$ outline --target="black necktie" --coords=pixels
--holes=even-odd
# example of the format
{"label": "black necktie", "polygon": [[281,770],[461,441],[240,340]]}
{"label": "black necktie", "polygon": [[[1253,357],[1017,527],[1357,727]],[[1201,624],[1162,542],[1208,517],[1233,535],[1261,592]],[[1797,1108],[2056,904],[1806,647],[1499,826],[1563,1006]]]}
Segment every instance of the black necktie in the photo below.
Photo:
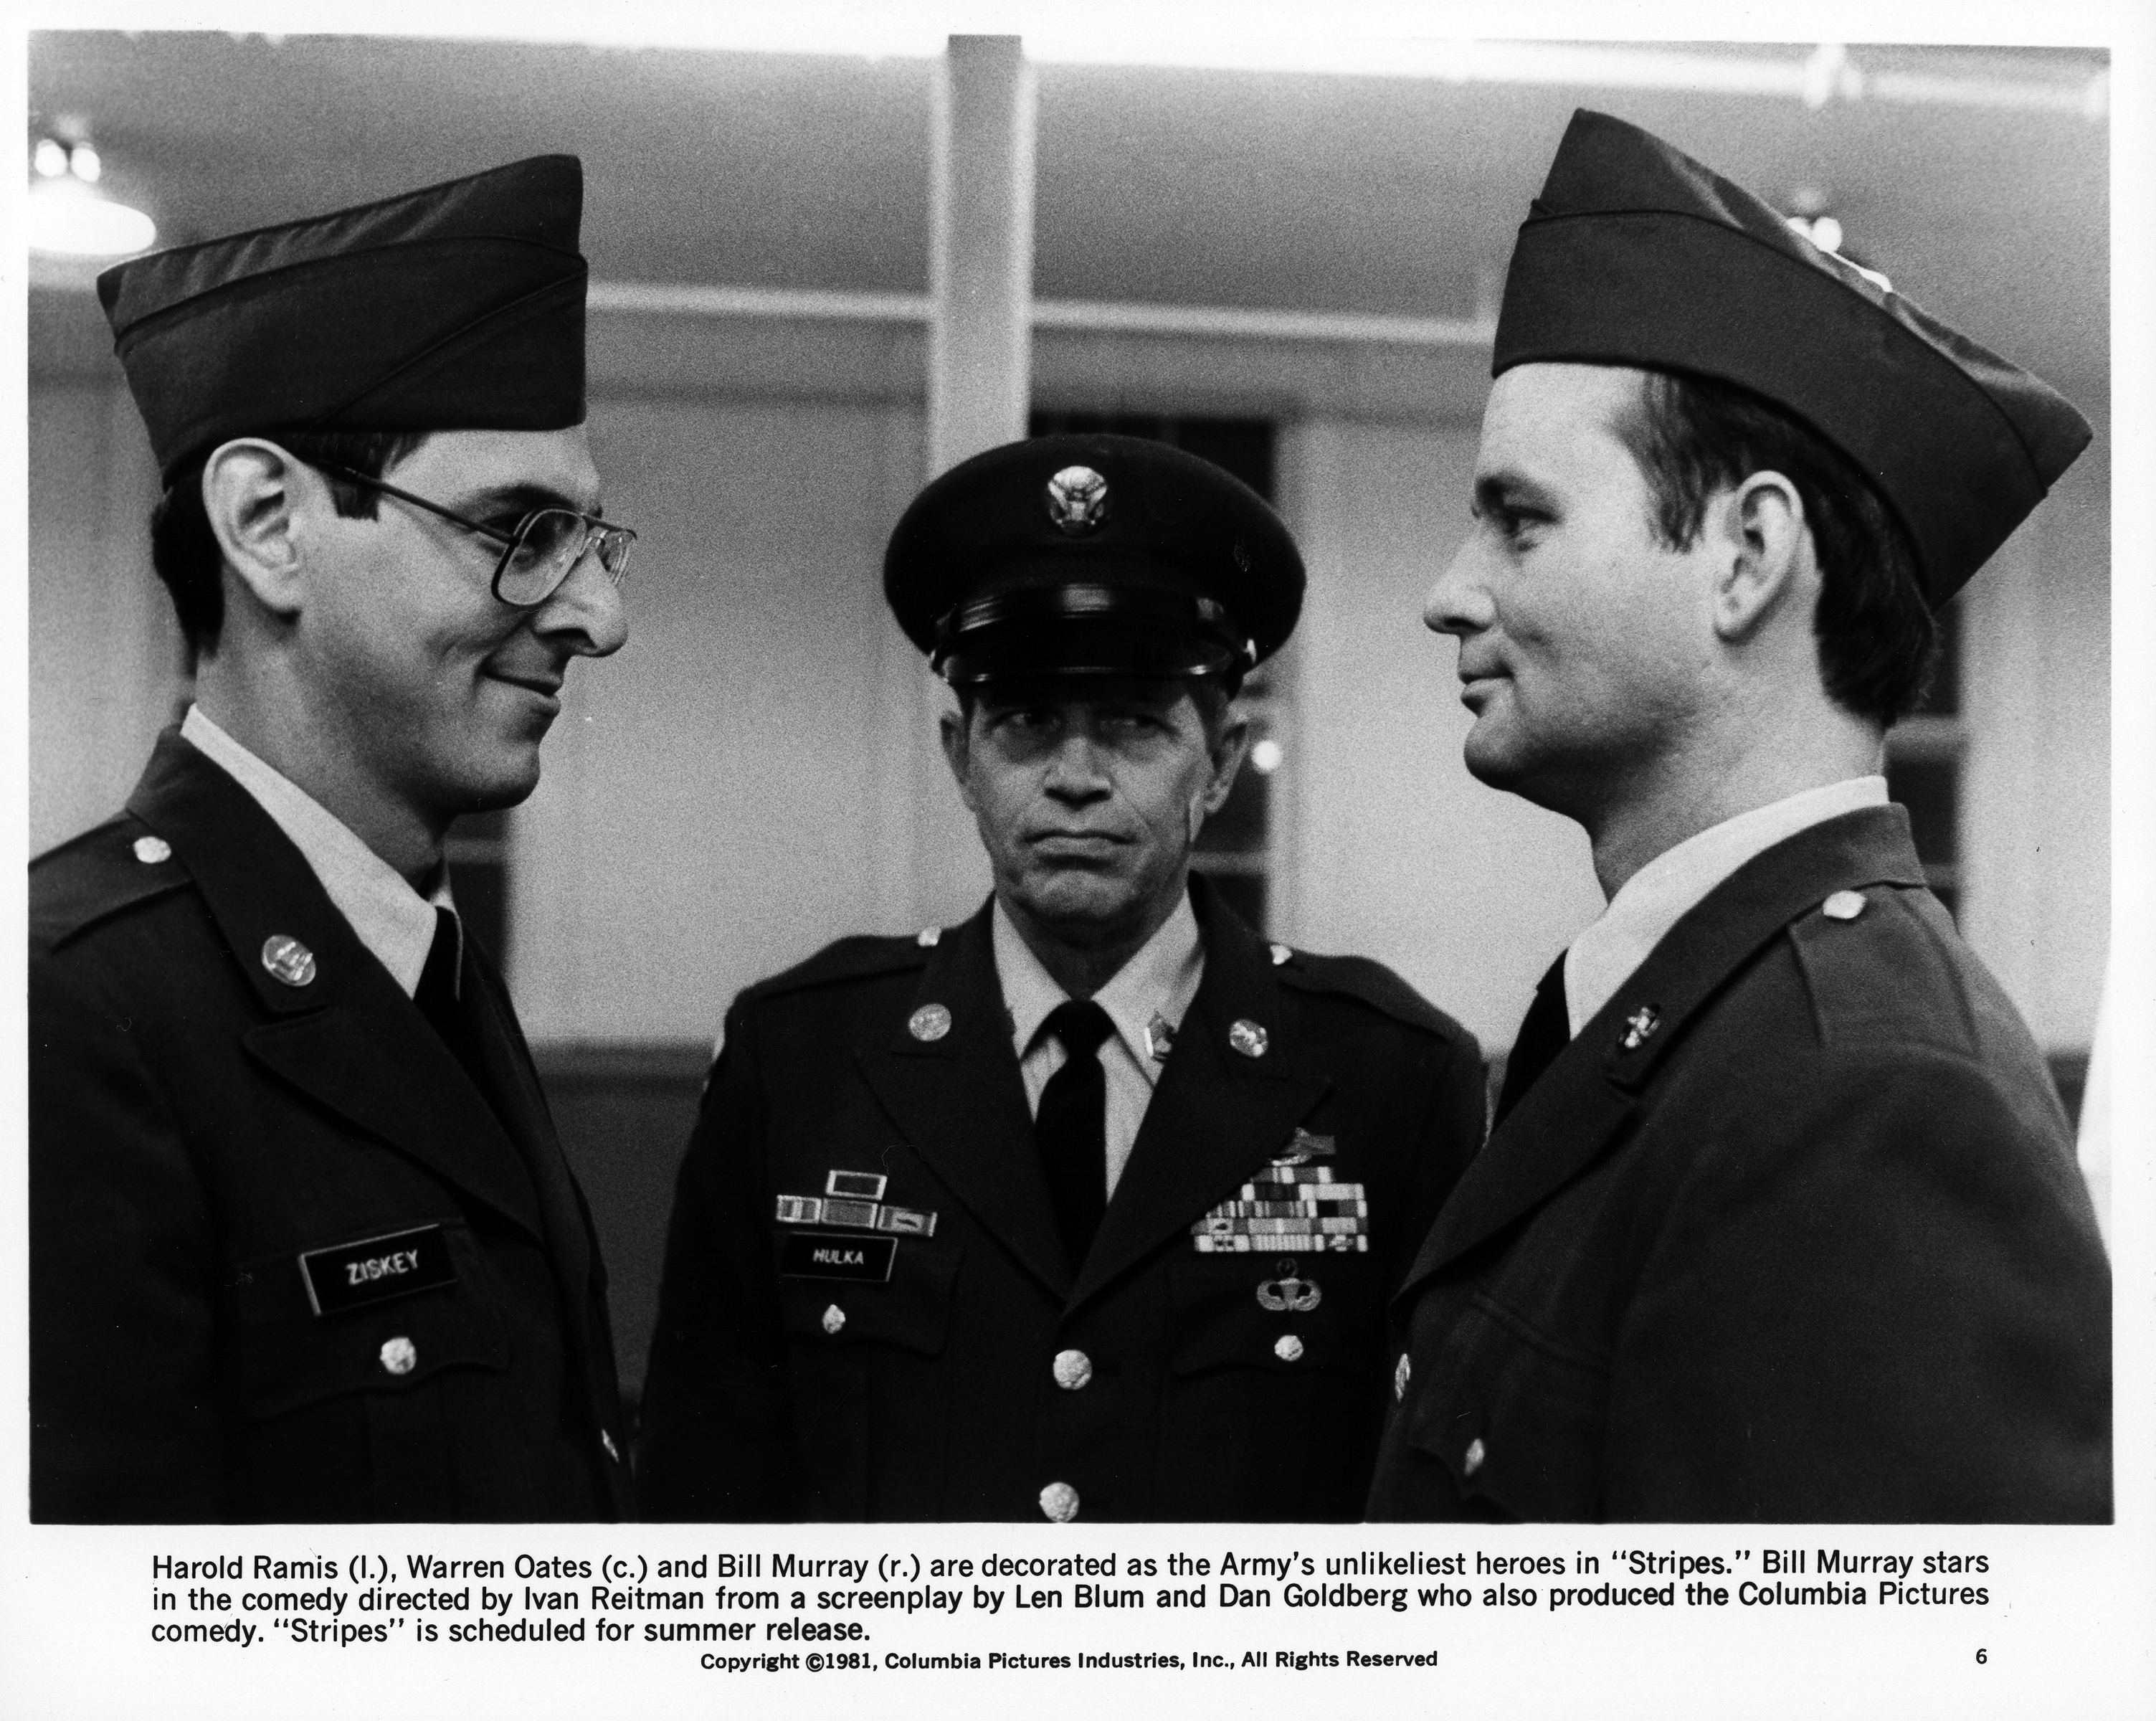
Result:
{"label": "black necktie", "polygon": [[1063,1045],[1066,1060],[1045,1084],[1035,1117],[1035,1135],[1059,1225],[1073,1272],[1082,1264],[1102,1217],[1106,1204],[1105,1074],[1096,1053],[1113,1029],[1106,1010],[1091,1000],[1068,1000],[1049,1014],[1044,1029]]}
{"label": "black necktie", "polygon": [[1562,953],[1542,979],[1507,1060],[1504,1079],[1492,1121],[1493,1131],[1570,1041],[1564,983],[1564,956]]}
{"label": "black necktie", "polygon": [[413,1000],[491,1107],[495,1105],[494,1097],[469,1014],[461,1007],[459,979],[460,942],[456,918],[452,911],[437,905],[434,934]]}

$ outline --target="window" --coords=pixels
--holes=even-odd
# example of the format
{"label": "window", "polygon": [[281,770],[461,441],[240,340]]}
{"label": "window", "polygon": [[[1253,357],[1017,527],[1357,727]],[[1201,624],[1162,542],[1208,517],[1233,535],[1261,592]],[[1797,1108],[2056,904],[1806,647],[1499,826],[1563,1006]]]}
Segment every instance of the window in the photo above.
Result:
{"label": "window", "polygon": [[[1225,804],[1207,822],[1196,846],[1194,866],[1209,878],[1225,902],[1262,935],[1268,930],[1273,826],[1272,774],[1281,759],[1286,716],[1276,660],[1262,665],[1245,681],[1240,702],[1251,727],[1252,750]],[[1148,438],[1180,448],[1219,465],[1270,502],[1274,496],[1276,427],[1270,420],[1148,414],[1035,411],[1029,420],[1029,434],[1107,433]]]}

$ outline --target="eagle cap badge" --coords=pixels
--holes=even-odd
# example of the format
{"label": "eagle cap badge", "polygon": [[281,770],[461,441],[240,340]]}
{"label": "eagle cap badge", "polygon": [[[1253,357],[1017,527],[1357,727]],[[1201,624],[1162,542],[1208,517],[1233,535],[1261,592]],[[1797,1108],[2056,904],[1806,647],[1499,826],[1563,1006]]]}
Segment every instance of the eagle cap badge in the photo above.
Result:
{"label": "eagle cap badge", "polygon": [[1098,529],[1107,518],[1110,498],[1108,483],[1100,473],[1086,465],[1075,465],[1058,470],[1046,482],[1045,498],[1049,518],[1060,532],[1069,537],[1083,537]]}

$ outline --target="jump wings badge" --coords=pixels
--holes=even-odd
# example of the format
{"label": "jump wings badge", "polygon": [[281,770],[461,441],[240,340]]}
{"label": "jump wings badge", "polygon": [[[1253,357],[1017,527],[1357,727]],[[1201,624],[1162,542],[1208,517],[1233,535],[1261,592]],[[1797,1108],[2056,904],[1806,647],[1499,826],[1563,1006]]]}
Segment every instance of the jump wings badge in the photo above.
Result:
{"label": "jump wings badge", "polygon": [[[1335,1182],[1332,1167],[1310,1162],[1336,1157],[1335,1140],[1297,1128],[1291,1143],[1232,1198],[1218,1204],[1190,1227],[1197,1252],[1274,1254],[1368,1252],[1368,1202],[1363,1184]],[[1304,1281],[1285,1279],[1270,1282],[1286,1297],[1289,1283],[1306,1287],[1315,1307],[1317,1287]],[[1289,1302],[1280,1307],[1302,1311]]]}

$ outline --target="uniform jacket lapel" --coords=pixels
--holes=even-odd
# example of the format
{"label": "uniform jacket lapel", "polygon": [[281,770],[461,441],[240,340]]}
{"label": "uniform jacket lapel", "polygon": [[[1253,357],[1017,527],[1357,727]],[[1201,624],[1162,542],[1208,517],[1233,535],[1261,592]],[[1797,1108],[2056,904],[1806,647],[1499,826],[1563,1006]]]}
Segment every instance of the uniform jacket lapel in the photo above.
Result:
{"label": "uniform jacket lapel", "polygon": [[[129,810],[170,844],[192,877],[269,1018],[243,1035],[249,1054],[302,1092],[539,1237],[542,1222],[530,1176],[501,1123],[418,1011],[331,902],[301,854],[246,789],[173,732],[165,733],[129,804]],[[305,985],[290,986],[267,972],[259,953],[273,934],[296,939],[315,956],[315,975]]]}
{"label": "uniform jacket lapel", "polygon": [[[1148,1106],[1136,1142],[1076,1284],[1072,1302],[1082,1302],[1197,1219],[1287,1145],[1296,1126],[1319,1102],[1330,1081],[1304,1055],[1294,1001],[1276,982],[1264,945],[1199,879],[1192,887],[1206,948],[1204,978]],[[1232,1049],[1229,1030],[1240,1020],[1264,1030],[1265,1051],[1254,1058]]]}
{"label": "uniform jacket lapel", "polygon": [[[952,1189],[983,1229],[1058,1297],[1066,1294],[1071,1278],[1034,1144],[1029,1112],[993,960],[988,906],[937,944],[904,1020],[883,1045],[855,1054],[864,1076],[913,1149]],[[950,1030],[937,1039],[917,1038],[908,1025],[914,1014],[934,1004],[948,1012]]]}
{"label": "uniform jacket lapel", "polygon": [[[1644,1087],[1729,980],[1789,922],[1810,911],[1835,891],[1879,884],[1919,886],[1924,882],[1902,809],[1889,806],[1850,813],[1799,833],[1746,863],[1681,919],[1537,1081],[1494,1133],[1440,1213],[1399,1295],[1410,1297],[1419,1283],[1561,1189],[1628,1131]],[[1651,1031],[1635,1031],[1643,1010],[1651,1013]]]}

